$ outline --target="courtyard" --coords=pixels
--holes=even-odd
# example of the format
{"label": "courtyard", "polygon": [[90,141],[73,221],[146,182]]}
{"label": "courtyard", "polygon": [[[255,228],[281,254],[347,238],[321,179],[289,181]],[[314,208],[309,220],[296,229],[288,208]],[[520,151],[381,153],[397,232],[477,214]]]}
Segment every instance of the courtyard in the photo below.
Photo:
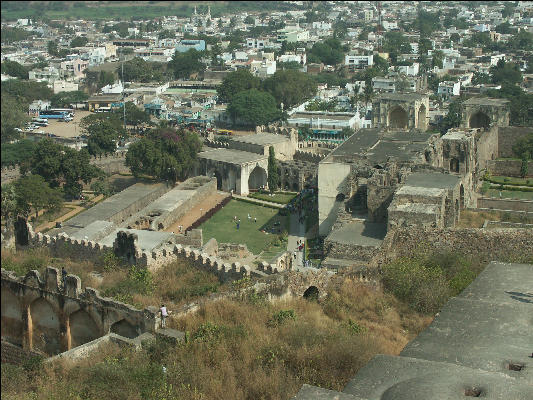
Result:
{"label": "courtyard", "polygon": [[[271,247],[273,241],[277,239],[278,235],[288,232],[289,224],[289,217],[280,215],[277,209],[266,207],[237,200],[232,200],[222,208],[207,221],[198,227],[203,230],[204,241],[214,238],[220,243],[238,243],[246,244],[249,251],[257,255]],[[241,221],[239,228],[234,220],[235,217]]]}

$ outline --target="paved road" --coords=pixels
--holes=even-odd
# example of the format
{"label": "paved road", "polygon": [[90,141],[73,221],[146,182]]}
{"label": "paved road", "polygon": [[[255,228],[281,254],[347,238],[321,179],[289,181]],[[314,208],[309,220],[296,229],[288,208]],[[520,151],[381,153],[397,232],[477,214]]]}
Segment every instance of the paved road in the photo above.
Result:
{"label": "paved road", "polygon": [[[303,223],[299,223],[297,213],[290,213],[290,230],[288,238],[287,251],[292,253],[296,250],[298,241],[305,241],[305,220]],[[296,251],[296,258],[295,263],[293,260],[293,269],[297,270],[303,267],[303,251]]]}

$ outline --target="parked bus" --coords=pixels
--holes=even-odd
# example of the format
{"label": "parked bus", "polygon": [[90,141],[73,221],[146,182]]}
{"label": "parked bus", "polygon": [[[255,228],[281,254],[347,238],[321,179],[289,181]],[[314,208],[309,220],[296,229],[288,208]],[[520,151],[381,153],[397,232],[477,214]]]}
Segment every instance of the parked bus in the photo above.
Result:
{"label": "parked bus", "polygon": [[56,119],[60,119],[71,118],[71,116],[68,111],[47,110],[45,110],[39,112],[39,117],[41,118]]}
{"label": "parked bus", "polygon": [[52,111],[66,112],[72,116],[74,116],[74,109],[70,108],[53,108],[49,110]]}
{"label": "parked bus", "polygon": [[233,133],[233,131],[229,130],[221,129],[217,131],[216,130],[216,134],[221,135],[227,135],[231,136]]}
{"label": "parked bus", "polygon": [[111,112],[111,107],[100,107],[96,109],[95,110],[96,113]]}

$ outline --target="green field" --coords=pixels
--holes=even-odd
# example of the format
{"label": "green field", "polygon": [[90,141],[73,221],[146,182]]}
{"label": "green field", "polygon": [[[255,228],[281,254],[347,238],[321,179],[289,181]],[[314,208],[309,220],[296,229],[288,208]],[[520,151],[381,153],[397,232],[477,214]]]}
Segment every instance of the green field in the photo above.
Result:
{"label": "green field", "polygon": [[[270,231],[275,222],[280,222],[280,226],[276,228],[276,234],[278,228],[283,232],[288,232],[289,217],[278,215],[278,210],[241,201],[235,200],[231,201],[198,228],[203,230],[204,243],[211,238],[215,238],[220,243],[244,243],[252,253],[258,255],[262,251],[269,248],[273,240],[277,235],[268,234],[261,232],[261,228]],[[240,228],[237,230],[234,220],[234,216],[241,220]],[[249,213],[251,217],[249,221],[247,217]],[[254,223],[254,217],[258,219]]]}
{"label": "green field", "polygon": [[255,192],[257,193],[251,193],[247,196],[249,197],[266,201],[282,204],[288,204],[296,195],[297,194],[291,193],[276,193],[271,196],[268,194]]}
{"label": "green field", "polygon": [[514,191],[494,189],[488,189],[484,196],[488,197],[499,198],[501,193],[502,198],[518,199],[527,200],[533,200],[533,192],[519,191]]}

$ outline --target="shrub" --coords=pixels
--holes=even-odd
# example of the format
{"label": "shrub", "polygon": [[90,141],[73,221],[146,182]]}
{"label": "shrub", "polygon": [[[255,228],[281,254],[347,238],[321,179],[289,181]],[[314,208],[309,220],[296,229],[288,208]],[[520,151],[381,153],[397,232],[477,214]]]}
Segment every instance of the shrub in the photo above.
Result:
{"label": "shrub", "polygon": [[365,333],[367,332],[367,328],[358,324],[354,321],[352,319],[348,319],[346,326],[347,327],[349,332],[353,335]]}
{"label": "shrub", "polygon": [[386,288],[390,291],[398,298],[406,302],[414,309],[420,312],[429,313],[434,313],[444,304],[448,297],[449,293],[449,288],[442,270],[437,267],[428,267],[424,265],[418,259],[400,259],[384,267],[383,282]]}
{"label": "shrub", "polygon": [[295,311],[291,309],[292,310],[282,310],[274,314],[270,320],[268,321],[268,325],[271,326],[277,326],[281,325],[287,321],[290,320],[296,321],[296,316]]}
{"label": "shrub", "polygon": [[113,271],[119,268],[121,264],[121,260],[112,252],[114,251],[107,251],[102,258],[102,262],[104,269],[104,271],[109,272]]}

